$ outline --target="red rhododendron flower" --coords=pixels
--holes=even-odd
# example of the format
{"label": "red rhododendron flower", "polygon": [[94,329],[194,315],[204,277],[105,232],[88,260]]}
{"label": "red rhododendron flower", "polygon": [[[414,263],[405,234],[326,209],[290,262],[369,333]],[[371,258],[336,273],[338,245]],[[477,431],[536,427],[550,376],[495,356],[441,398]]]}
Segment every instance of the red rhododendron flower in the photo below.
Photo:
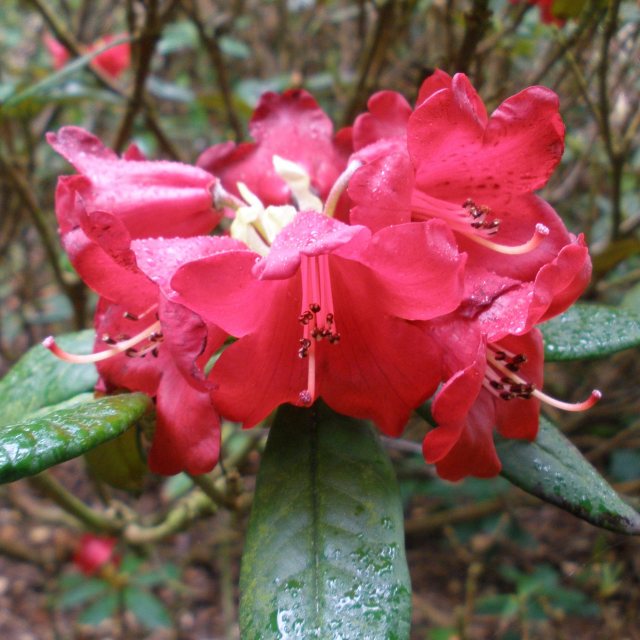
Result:
{"label": "red rhododendron flower", "polygon": [[[574,240],[550,205],[532,193],[546,183],[562,155],[564,129],[558,110],[558,99],[554,93],[542,87],[532,87],[508,99],[489,117],[480,98],[462,73],[452,77],[437,70],[421,87],[417,106],[413,112],[402,96],[389,92],[376,93],[369,102],[369,112],[356,120],[353,130],[354,146],[361,155],[381,140],[393,141],[393,146],[382,147],[382,157],[375,160],[368,176],[363,172],[352,181],[348,192],[356,204],[351,215],[352,222],[366,225],[373,229],[410,220],[441,219],[455,232],[459,247],[469,254],[469,267],[481,266],[494,272],[520,280],[532,280],[543,265],[551,261],[563,247]],[[367,182],[377,174],[383,176],[374,193],[367,188]]]}
{"label": "red rhododendron flower", "polygon": [[198,165],[217,177],[228,191],[238,196],[237,183],[242,182],[266,205],[279,205],[290,204],[293,195],[291,188],[277,173],[273,164],[273,156],[280,156],[301,166],[311,179],[311,188],[323,200],[327,198],[337,178],[345,170],[351,147],[349,131],[343,131],[334,136],[332,123],[310,94],[302,90],[290,90],[281,95],[269,92],[262,96],[249,124],[249,131],[256,142],[237,145],[232,142],[221,143],[206,150],[199,158]]}
{"label": "red rhododendron flower", "polygon": [[47,139],[51,146],[74,166],[81,175],[64,176],[59,179],[56,194],[56,213],[62,234],[78,226],[78,221],[74,218],[76,193],[81,196],[87,210],[101,210],[110,212],[121,220],[132,238],[190,236],[207,233],[214,229],[221,215],[214,210],[212,202],[215,178],[204,170],[181,163],[164,161],[147,161],[134,145],[120,158],[111,150],[105,147],[98,138],[78,127],[64,127],[57,134],[49,133]]}
{"label": "red rhododendron flower", "polygon": [[561,402],[541,392],[543,357],[541,335],[534,325],[555,315],[571,304],[583,290],[582,273],[590,273],[590,260],[582,238],[563,249],[558,257],[540,270],[534,282],[518,282],[483,270],[477,274],[473,269],[467,272],[465,298],[460,306],[451,316],[438,320],[430,330],[444,350],[443,365],[445,382],[433,404],[433,415],[438,427],[426,435],[423,446],[426,461],[437,463],[438,474],[447,479],[457,480],[468,475],[491,477],[501,470],[493,442],[493,428],[506,437],[533,440],[537,434],[540,400],[569,412],[587,409],[599,399],[599,392],[594,392],[586,402],[574,404]]}
{"label": "red rhododendron flower", "polygon": [[346,204],[341,197],[350,178],[362,170],[359,162],[348,164],[349,132],[334,137],[331,122],[305,91],[290,91],[280,96],[264,95],[250,124],[256,143],[213,147],[201,157],[200,164],[219,177],[223,188],[244,198],[231,203],[236,210],[231,233],[253,249],[224,252],[181,267],[170,284],[180,294],[175,299],[239,339],[222,353],[211,373],[215,403],[223,415],[251,426],[284,402],[307,406],[321,396],[333,409],[355,416],[372,418],[388,433],[398,434],[412,409],[434,390],[439,376],[439,352],[409,320],[426,320],[454,310],[461,294],[464,259],[456,251],[450,231],[439,221],[382,230],[376,235],[360,225],[348,226],[333,217]]}
{"label": "red rhododendron flower", "polygon": [[61,351],[50,338],[44,344],[60,357],[72,362],[96,362],[102,379],[101,387],[108,391],[124,388],[133,391],[142,391],[156,398],[157,426],[149,456],[149,467],[156,473],[170,474],[183,470],[196,474],[208,471],[216,464],[219,453],[219,421],[210,399],[210,385],[205,381],[202,369],[210,357],[222,344],[226,336],[215,327],[205,324],[196,314],[167,299],[169,276],[184,262],[236,244],[232,239],[217,237],[131,239],[124,223],[111,213],[97,210],[86,211],[80,196],[76,194],[75,211],[70,215],[80,225],[63,234],[63,243],[72,263],[87,284],[104,297],[96,313],[97,353],[87,356],[74,356]]}
{"label": "red rhododendron flower", "polygon": [[119,556],[115,555],[114,551],[117,541],[115,538],[98,536],[91,534],[83,534],[73,557],[74,564],[87,576],[93,576],[102,568],[108,564],[118,566],[120,562]]}
{"label": "red rhododendron flower", "polygon": [[265,258],[247,250],[229,251],[182,266],[170,283],[180,295],[175,299],[239,339],[222,353],[212,371],[216,405],[223,415],[252,427],[283,402],[307,406],[321,396],[334,410],[353,416],[371,418],[386,432],[398,436],[412,409],[435,390],[439,375],[439,351],[421,337],[421,331],[407,320],[426,320],[441,315],[458,306],[464,260],[458,254],[447,226],[438,221],[386,229],[373,235],[363,226],[349,226],[316,212],[300,212],[276,237]]}
{"label": "red rhododendron flower", "polygon": [[[109,48],[96,56],[92,59],[91,64],[106,74],[114,78],[118,78],[130,65],[130,46],[128,41]],[[59,70],[68,62],[70,55],[66,47],[49,34],[45,34],[44,43],[52,58],[54,69]],[[124,34],[108,35],[99,39],[86,48],[86,54],[103,48],[116,39],[121,38]]]}
{"label": "red rhododendron flower", "polygon": [[[535,325],[565,310],[582,293],[590,277],[591,264],[583,238],[570,235],[556,212],[532,191],[544,185],[562,155],[564,130],[558,111],[557,96],[542,87],[530,88],[504,102],[489,118],[480,99],[465,77],[437,72],[422,85],[415,111],[397,93],[381,92],[369,100],[369,111],[357,119],[352,133],[357,154],[370,162],[351,181],[348,194],[355,203],[350,219],[377,230],[388,225],[435,218],[447,223],[468,255],[464,296],[458,311],[427,329],[443,349],[444,385],[434,403],[434,416],[440,426],[426,436],[424,447],[426,460],[436,462],[441,476],[455,480],[470,474],[484,477],[496,474],[500,468],[492,437],[494,425],[506,436],[533,439],[537,432],[540,397],[559,404],[538,391],[542,380],[542,357]],[[495,379],[494,353],[504,353],[511,367],[522,368],[526,378],[511,384],[512,391],[499,391],[489,383]],[[597,399],[597,395],[576,406],[560,403],[566,409],[585,408]],[[505,416],[520,416],[514,429]]]}

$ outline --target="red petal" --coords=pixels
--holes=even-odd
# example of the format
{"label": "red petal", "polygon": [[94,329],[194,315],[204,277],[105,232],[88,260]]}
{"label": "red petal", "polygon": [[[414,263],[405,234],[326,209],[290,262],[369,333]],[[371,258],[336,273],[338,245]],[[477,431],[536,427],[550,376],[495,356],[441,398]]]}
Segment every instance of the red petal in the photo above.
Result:
{"label": "red petal", "polygon": [[[494,398],[496,414],[496,425],[500,433],[505,437],[533,440],[537,435],[539,424],[540,401],[534,397],[529,399],[515,399],[507,401],[499,398]],[[519,375],[528,382],[532,383],[538,388],[542,388],[543,376],[543,346],[541,333],[536,329],[523,336],[509,336],[495,345],[501,348],[506,349],[516,354],[524,353],[528,360],[520,366]]]}
{"label": "red petal", "polygon": [[364,269],[355,269],[345,261],[332,258],[332,285],[337,329],[342,337],[338,344],[318,343],[318,367],[317,372],[319,395],[336,411],[357,417],[371,419],[387,434],[397,437],[402,431],[412,410],[423,402],[435,389],[441,376],[439,351],[419,327],[382,312],[372,298],[373,291],[359,275]]}
{"label": "red petal", "polygon": [[[452,234],[445,223],[435,220],[424,223],[413,223],[384,228],[374,235],[370,245],[359,260],[375,272],[376,283],[371,285],[371,291],[375,291],[376,305],[380,311],[409,320],[427,320],[453,311],[459,304],[462,296],[465,256],[459,254]],[[342,253],[346,257],[357,258]]]}
{"label": "red petal", "polygon": [[199,168],[175,162],[119,159],[114,152],[106,148],[98,138],[78,127],[64,127],[57,134],[49,133],[47,139],[53,148],[67,159],[89,182],[72,183],[85,200],[88,211],[98,209],[110,212],[122,220],[133,237],[184,236],[204,234],[213,229],[220,216],[213,210],[211,190],[216,178]]}
{"label": "red petal", "polygon": [[500,472],[501,464],[496,452],[493,437],[493,399],[488,392],[483,391],[474,405],[458,440],[446,456],[436,463],[436,468],[439,476],[447,480],[456,481],[468,476],[484,478],[494,477]]}
{"label": "red petal", "polygon": [[300,393],[306,389],[307,361],[298,357],[299,340],[302,336],[302,329],[297,319],[301,303],[301,289],[299,278],[289,281],[259,282],[262,287],[269,286],[271,295],[261,305],[261,322],[254,332],[226,348],[216,363],[211,373],[211,380],[217,389],[212,393],[214,401],[221,414],[232,420],[243,423],[245,428],[251,427],[262,420],[282,403],[299,403]]}
{"label": "red petal", "polygon": [[299,267],[301,255],[312,256],[331,253],[344,247],[348,247],[349,252],[361,253],[366,245],[371,234],[364,226],[348,225],[319,213],[309,212],[300,212],[291,223],[284,228],[276,237],[267,256],[259,262],[254,270],[255,276],[264,279],[281,279],[293,277]]}
{"label": "red petal", "polygon": [[450,75],[440,69],[436,69],[432,74],[425,79],[420,88],[417,100],[416,101],[416,106],[421,105],[425,100],[438,91],[442,89],[451,89],[452,79]]}
{"label": "red petal", "polygon": [[157,424],[148,460],[150,471],[166,475],[170,475],[184,471],[196,475],[208,472],[214,467],[218,460],[220,449],[220,424],[218,416],[214,409],[208,392],[198,391],[191,386],[177,368],[168,363],[163,371],[162,378],[157,394]]}
{"label": "red petal", "polygon": [[188,263],[179,268],[171,281],[171,287],[178,293],[171,299],[193,310],[208,322],[218,326],[231,335],[239,337],[251,332],[259,326],[270,303],[271,297],[281,284],[277,281],[262,281],[255,278],[252,272],[259,256],[253,252],[236,250],[220,253],[210,257]]}
{"label": "red petal", "polygon": [[234,148],[217,146],[202,155],[198,163],[217,175],[227,189],[237,194],[236,183],[241,180],[266,204],[287,204],[290,199],[290,190],[273,168],[273,156],[278,155],[303,166],[310,176],[313,187],[317,190],[321,198],[325,199],[338,176],[344,170],[350,149],[346,148],[342,141],[335,141],[333,137],[333,127],[329,118],[324,114],[310,94],[302,90],[290,90],[281,95],[273,93],[263,94],[250,123],[250,131],[257,144],[244,144]]}
{"label": "red petal", "polygon": [[413,188],[413,170],[409,158],[405,155],[395,153],[381,158],[360,168],[349,181],[348,194],[355,204],[351,210],[350,217],[351,223],[364,225],[374,231],[396,224],[408,223],[411,219],[411,195]]}
{"label": "red petal", "polygon": [[554,93],[541,87],[531,87],[505,101],[494,113],[488,121],[477,95],[464,76],[458,74],[453,78],[452,88],[436,92],[418,107],[409,121],[408,140],[410,154],[417,169],[417,184],[432,196],[446,198],[453,191],[465,191],[465,197],[477,197],[494,189],[513,194],[530,192],[543,186],[559,161],[563,150],[564,129],[558,110],[558,99]]}
{"label": "red petal", "polygon": [[356,151],[383,138],[398,138],[404,141],[406,137],[407,123],[412,111],[411,107],[401,94],[390,91],[382,91],[373,95],[367,103],[368,112],[360,115],[356,118],[353,128],[353,138]]}

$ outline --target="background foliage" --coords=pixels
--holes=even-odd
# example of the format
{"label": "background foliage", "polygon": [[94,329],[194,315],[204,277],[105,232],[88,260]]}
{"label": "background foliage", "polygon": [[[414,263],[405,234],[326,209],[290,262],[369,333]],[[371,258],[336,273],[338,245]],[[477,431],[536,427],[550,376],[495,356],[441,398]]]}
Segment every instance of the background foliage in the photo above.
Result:
{"label": "background foliage", "polygon": [[[71,170],[44,142],[44,133],[70,123],[88,128],[120,151],[133,139],[150,156],[193,161],[210,143],[246,138],[246,121],[262,91],[301,86],[311,90],[339,126],[351,121],[375,89],[396,89],[412,101],[423,78],[435,67],[468,73],[490,109],[529,84],[544,84],[558,92],[567,129],[567,148],[562,164],[544,193],[574,232],[586,232],[596,267],[588,301],[640,311],[640,64],[640,11],[635,1],[563,1],[564,11],[572,16],[564,26],[542,24],[537,8],[524,3],[452,0],[267,1],[153,0],[4,0],[0,28],[0,374],[47,334],[90,327],[93,299],[67,263],[56,238],[53,198],[56,177]],[[73,637],[219,637],[236,638],[238,560],[263,432],[235,433],[227,426],[225,465],[206,486],[195,487],[188,477],[142,480],[140,498],[109,488],[77,460],[45,476],[0,487],[0,635],[16,638],[21,630],[46,639],[69,628],[81,606],[59,582],[80,527],[109,528],[95,513],[117,514],[136,557],[121,571],[151,576],[142,591],[128,584],[99,601],[112,620],[92,630],[77,622]],[[639,594],[638,541],[596,531],[567,515],[536,503],[503,481],[468,481],[455,486],[436,480],[420,458],[418,443],[425,426],[417,416],[404,441],[387,442],[403,491],[414,595],[413,638],[633,638]],[[594,385],[602,389],[606,398],[586,415],[550,416],[632,502],[640,487],[640,434],[637,351],[627,351],[591,365],[564,363],[547,367],[547,386],[561,397],[584,398]],[[130,33],[133,52],[132,67],[116,81],[94,70],[83,48],[105,34]],[[51,33],[78,59],[55,73],[42,39]],[[44,495],[60,500],[66,490],[83,498],[73,518],[44,501]],[[84,622],[99,622],[101,617],[85,610]],[[170,628],[151,632],[154,621]],[[214,517],[203,524],[195,522],[204,514]]]}

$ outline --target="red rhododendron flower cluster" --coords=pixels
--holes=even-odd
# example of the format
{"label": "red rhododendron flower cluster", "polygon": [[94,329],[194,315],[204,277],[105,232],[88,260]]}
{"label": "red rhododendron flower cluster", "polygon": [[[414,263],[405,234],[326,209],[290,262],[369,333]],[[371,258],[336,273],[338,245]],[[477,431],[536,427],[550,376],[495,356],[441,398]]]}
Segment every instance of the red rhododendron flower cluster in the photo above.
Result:
{"label": "red rhododendron flower cluster", "polygon": [[65,248],[80,275],[101,296],[96,315],[96,352],[86,357],[66,354],[49,338],[45,344],[61,358],[98,363],[101,391],[140,390],[156,398],[158,422],[149,460],[152,469],[161,473],[208,471],[219,458],[219,415],[251,428],[284,402],[308,407],[320,398],[337,412],[374,421],[385,434],[399,436],[412,411],[430,397],[437,426],[424,437],[424,454],[443,478],[490,477],[501,470],[493,442],[494,428],[505,437],[535,439],[541,400],[572,411],[589,407],[599,398],[598,392],[576,406],[558,401],[542,393],[542,339],[536,325],[565,310],[585,288],[592,268],[583,237],[570,234],[554,210],[533,192],[545,184],[562,156],[564,131],[555,93],[536,86],[506,100],[490,117],[466,76],[436,72],[422,85],[415,108],[394,92],[377,93],[351,127],[337,132],[312,97],[301,90],[263,96],[250,123],[251,143],[221,143],[204,152],[195,167],[177,163],[147,161],[134,146],[119,158],[84,130],[68,126],[48,140],[80,173],[59,178],[56,211]]}

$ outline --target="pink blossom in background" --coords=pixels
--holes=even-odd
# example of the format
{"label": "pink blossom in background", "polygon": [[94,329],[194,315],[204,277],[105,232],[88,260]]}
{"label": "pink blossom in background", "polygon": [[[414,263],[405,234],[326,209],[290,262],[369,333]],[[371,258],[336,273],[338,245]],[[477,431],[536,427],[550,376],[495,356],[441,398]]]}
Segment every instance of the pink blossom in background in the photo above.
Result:
{"label": "pink blossom in background", "polygon": [[[130,66],[130,44],[126,42],[111,47],[94,57],[90,63],[105,74],[115,79],[119,78]],[[65,66],[70,57],[68,50],[50,34],[46,34],[43,39],[46,48],[51,56],[54,69],[58,70]],[[90,53],[104,47],[116,39],[121,38],[127,34],[106,35],[85,48],[85,53]]]}

